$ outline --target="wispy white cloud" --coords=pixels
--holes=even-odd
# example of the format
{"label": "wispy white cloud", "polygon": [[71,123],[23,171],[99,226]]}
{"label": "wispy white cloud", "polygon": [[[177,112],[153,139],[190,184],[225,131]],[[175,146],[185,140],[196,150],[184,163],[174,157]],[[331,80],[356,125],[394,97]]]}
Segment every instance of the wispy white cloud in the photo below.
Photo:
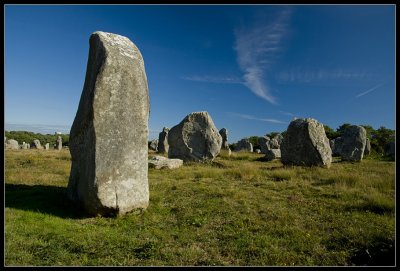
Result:
{"label": "wispy white cloud", "polygon": [[293,117],[296,116],[292,113],[288,112],[279,110],[278,112],[285,115]]}
{"label": "wispy white cloud", "polygon": [[332,70],[322,69],[313,70],[301,69],[295,69],[297,70],[286,71],[275,74],[275,78],[278,82],[283,83],[293,83],[291,82],[300,83],[305,83],[317,81],[321,80],[340,79],[355,79],[357,78],[362,79],[368,75],[364,72],[347,70],[339,69]]}
{"label": "wispy white cloud", "polygon": [[355,98],[358,98],[367,94],[375,90],[384,85],[384,83],[380,83],[382,84],[379,84],[363,92],[362,92],[355,96]]}
{"label": "wispy white cloud", "polygon": [[253,93],[271,103],[277,104],[276,98],[272,95],[270,90],[265,81],[265,72],[269,70],[276,60],[278,55],[282,49],[281,44],[282,39],[286,35],[288,28],[288,23],[292,11],[289,9],[284,9],[275,21],[267,25],[259,24],[255,27],[250,29],[247,28],[237,29],[235,31],[236,42],[234,47],[237,53],[237,61],[241,69],[244,73],[243,77],[245,84]]}
{"label": "wispy white cloud", "polygon": [[181,77],[182,79],[192,81],[202,82],[211,83],[216,83],[241,84],[245,83],[239,78],[231,76],[219,76],[221,77],[213,76],[202,76],[194,75],[192,76],[187,76]]}
{"label": "wispy white cloud", "polygon": [[242,114],[230,112],[227,112],[229,115],[241,118],[243,119],[254,120],[268,122],[280,124],[287,124],[289,123],[280,120],[269,118],[260,118],[250,115],[246,114]]}

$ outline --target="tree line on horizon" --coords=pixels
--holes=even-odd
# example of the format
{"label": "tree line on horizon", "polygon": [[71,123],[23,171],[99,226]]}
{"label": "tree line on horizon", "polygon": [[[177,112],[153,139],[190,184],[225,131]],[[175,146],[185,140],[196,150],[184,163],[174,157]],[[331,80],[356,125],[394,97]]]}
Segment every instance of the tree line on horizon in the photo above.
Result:
{"label": "tree line on horizon", "polygon": [[32,144],[32,143],[34,139],[38,139],[40,141],[41,145],[44,145],[49,142],[50,148],[52,148],[54,144],[55,144],[58,136],[62,136],[62,145],[64,146],[68,146],[69,142],[69,134],[45,134],[37,133],[26,131],[5,131],[5,137],[8,139],[13,139],[19,142],[18,143],[18,144],[22,144],[23,142],[27,143]]}
{"label": "tree line on horizon", "polygon": [[[371,125],[360,125],[366,129],[367,137],[370,141],[371,147],[371,154],[382,155],[384,154],[385,145],[390,142],[395,141],[395,130],[389,129],[383,126],[375,130]],[[23,144],[21,142],[32,143],[34,139],[38,139],[42,145],[50,143],[51,148],[56,141],[58,134],[43,134],[26,131],[5,131],[5,137],[8,139],[12,139],[17,140],[19,144]],[[352,124],[349,123],[344,123],[335,130],[328,126],[329,125],[324,125],[326,135],[330,141],[331,140],[341,136],[346,128]],[[249,140],[253,145],[254,150],[261,147],[258,142],[259,136],[250,136]],[[69,134],[61,134],[63,146],[68,146],[69,142]],[[271,132],[264,135],[272,138],[280,132]],[[236,143],[230,144],[230,148],[233,149],[236,147]],[[286,131],[280,133],[284,135]]]}

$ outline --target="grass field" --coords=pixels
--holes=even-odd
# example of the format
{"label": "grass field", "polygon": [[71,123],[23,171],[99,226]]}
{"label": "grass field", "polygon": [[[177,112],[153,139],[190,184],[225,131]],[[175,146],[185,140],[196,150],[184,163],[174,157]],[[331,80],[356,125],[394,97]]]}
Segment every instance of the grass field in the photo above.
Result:
{"label": "grass field", "polygon": [[66,191],[71,163],[69,151],[7,150],[5,156],[5,266],[12,266],[68,266],[97,265],[118,266],[319,266],[364,265],[395,265],[395,162],[366,159],[359,163],[340,162],[336,158],[330,168],[283,167],[279,161],[264,162],[259,154],[234,153],[230,158],[223,153],[212,163],[189,163],[176,170],[161,170],[149,169],[150,203],[146,211],[115,218],[86,217],[67,200]]}

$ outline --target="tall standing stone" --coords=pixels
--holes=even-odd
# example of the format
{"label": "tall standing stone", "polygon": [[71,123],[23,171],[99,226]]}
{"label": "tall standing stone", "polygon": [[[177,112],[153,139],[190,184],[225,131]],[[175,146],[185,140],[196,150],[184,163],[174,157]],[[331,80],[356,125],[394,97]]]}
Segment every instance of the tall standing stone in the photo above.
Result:
{"label": "tall standing stone", "polygon": [[168,142],[168,138],[169,128],[165,127],[164,127],[162,132],[159,133],[158,148],[158,153],[168,153],[169,147]]}
{"label": "tall standing stone", "polygon": [[288,165],[313,166],[319,166],[330,167],[332,159],[331,150],[329,143],[329,140],[326,136],[323,125],[316,120],[311,118],[303,119],[298,118],[292,121],[289,125],[285,136],[280,147],[281,151],[281,160],[283,164]]}
{"label": "tall standing stone", "polygon": [[90,38],[90,48],[85,81],[77,112],[70,133],[69,147],[72,160],[71,171],[68,186],[68,195],[71,200],[83,206],[88,213],[94,215],[108,215],[123,214],[136,209],[143,209],[147,208],[149,201],[148,168],[148,128],[149,106],[148,85],[142,56],[139,50],[128,38],[114,34],[102,32],[94,32]]}
{"label": "tall standing stone", "polygon": [[362,160],[366,144],[366,131],[364,127],[355,125],[351,125],[346,128],[343,133],[341,137],[341,144],[340,153],[342,160],[349,161],[360,161]]}
{"label": "tall standing stone", "polygon": [[169,149],[168,156],[170,158],[176,158],[181,159],[184,161],[196,161],[213,160],[220,152],[221,148],[222,138],[214,124],[210,115],[206,111],[202,112],[194,112],[185,117],[179,124],[175,126],[169,131],[168,138]]}
{"label": "tall standing stone", "polygon": [[58,136],[56,142],[56,147],[58,151],[59,149],[59,152],[62,148],[62,137],[60,136]]}

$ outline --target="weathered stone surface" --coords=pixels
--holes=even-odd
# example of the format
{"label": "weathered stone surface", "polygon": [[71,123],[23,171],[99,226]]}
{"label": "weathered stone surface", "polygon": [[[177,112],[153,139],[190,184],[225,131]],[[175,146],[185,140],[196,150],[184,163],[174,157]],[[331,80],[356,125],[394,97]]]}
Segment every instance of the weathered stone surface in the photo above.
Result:
{"label": "weathered stone surface", "polygon": [[257,154],[261,153],[261,150],[260,149],[254,149],[254,152],[259,153]]}
{"label": "weathered stone surface", "polygon": [[18,141],[17,141],[13,139],[10,139],[6,140],[6,149],[19,149],[19,146]]}
{"label": "weathered stone surface", "polygon": [[364,156],[367,155],[369,155],[371,151],[371,146],[369,138],[366,138],[366,145],[364,151]]}
{"label": "weathered stone surface", "polygon": [[288,165],[315,166],[319,166],[330,167],[332,159],[331,150],[328,139],[326,136],[323,125],[316,120],[311,118],[305,119],[294,119],[289,125],[285,136],[280,147],[281,153],[281,160],[283,164]]}
{"label": "weathered stone surface", "polygon": [[332,156],[334,153],[333,152],[335,145],[335,140],[333,139],[331,140],[329,140],[329,144],[332,152]]}
{"label": "weathered stone surface", "polygon": [[21,146],[21,149],[28,149],[28,144],[24,142],[23,142]]}
{"label": "weathered stone surface", "polygon": [[274,137],[268,142],[270,150],[271,149],[279,149],[281,144],[283,140],[283,136],[280,134],[278,134]]}
{"label": "weathered stone surface", "polygon": [[155,156],[148,160],[149,168],[161,169],[164,168],[173,169],[178,168],[183,165],[183,160],[179,159],[169,159],[165,157],[161,156]]}
{"label": "weathered stone surface", "polygon": [[46,143],[44,146],[45,151],[46,150],[49,150],[49,143]]}
{"label": "weathered stone surface", "polygon": [[236,152],[243,151],[249,152],[253,152],[253,146],[250,142],[248,138],[244,138],[237,142],[235,150]]}
{"label": "weathered stone surface", "polygon": [[179,124],[175,126],[169,131],[168,138],[169,149],[168,156],[170,158],[178,158],[184,161],[194,161],[213,160],[219,153],[221,149],[222,138],[214,124],[208,112],[202,111],[204,112],[194,112],[185,117]]}
{"label": "weathered stone surface", "polygon": [[394,142],[389,142],[385,145],[384,150],[384,152],[385,156],[388,156],[394,159],[395,157],[395,142],[393,141]]}
{"label": "weathered stone surface", "polygon": [[[341,137],[339,145],[341,145],[340,149],[340,153],[342,160],[349,161],[361,161],[363,157],[364,150],[366,145],[366,130],[362,126],[352,125],[346,128],[343,133]],[[335,145],[339,143],[335,141]]]}
{"label": "weathered stone surface", "polygon": [[264,137],[259,137],[258,139],[258,143],[260,146],[261,153],[266,154],[269,149],[270,149],[270,145],[269,144],[270,138],[267,136],[262,136]]}
{"label": "weathered stone surface", "polygon": [[228,130],[225,128],[221,128],[223,129],[219,130],[219,134],[220,134],[222,138],[222,142],[221,147],[223,149],[229,149],[228,138]]}
{"label": "weathered stone surface", "polygon": [[149,146],[148,146],[150,150],[157,151],[158,149],[158,139],[153,139],[155,140],[150,141]]}
{"label": "weathered stone surface", "polygon": [[343,139],[342,137],[338,137],[330,141],[330,146],[332,151],[332,155],[335,156],[339,156],[341,155],[341,151],[343,144]]}
{"label": "weathered stone surface", "polygon": [[158,153],[168,153],[169,150],[168,139],[169,128],[165,127],[164,127],[162,132],[159,133],[158,148]]}
{"label": "weathered stone surface", "polygon": [[231,155],[231,151],[228,143],[228,130],[226,128],[222,128],[219,132],[220,136],[221,134],[222,139],[221,150],[227,150],[228,152],[229,157]]}
{"label": "weathered stone surface", "polygon": [[70,133],[69,147],[72,159],[72,164],[68,187],[68,197],[85,208],[90,215],[108,215],[123,214],[136,209],[146,209],[149,203],[148,166],[148,131],[149,101],[147,80],[142,56],[139,50],[128,38],[114,34],[102,32],[94,32],[90,38],[90,48],[85,81],[77,112]]}
{"label": "weathered stone surface", "polygon": [[279,149],[269,149],[265,155],[265,160],[270,161],[276,159],[280,159],[281,157],[281,150]]}
{"label": "weathered stone surface", "polygon": [[31,145],[31,148],[36,149],[43,149],[43,147],[38,139],[34,139]]}
{"label": "weathered stone surface", "polygon": [[56,148],[57,150],[61,150],[62,148],[62,137],[60,136],[58,136],[56,142]]}

